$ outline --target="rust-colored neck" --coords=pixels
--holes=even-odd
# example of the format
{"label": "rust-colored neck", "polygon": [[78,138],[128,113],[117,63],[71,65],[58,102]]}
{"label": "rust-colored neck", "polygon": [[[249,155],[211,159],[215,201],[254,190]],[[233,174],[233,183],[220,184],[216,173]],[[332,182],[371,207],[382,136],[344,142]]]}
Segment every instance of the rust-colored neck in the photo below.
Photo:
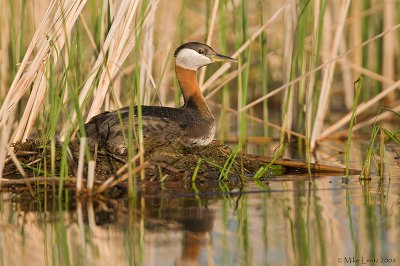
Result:
{"label": "rust-colored neck", "polygon": [[199,84],[197,78],[197,72],[194,70],[186,69],[176,65],[175,67],[176,75],[178,81],[184,98],[184,107],[191,108],[196,108],[200,111],[207,115],[212,116],[212,114],[208,106],[202,93],[201,92]]}

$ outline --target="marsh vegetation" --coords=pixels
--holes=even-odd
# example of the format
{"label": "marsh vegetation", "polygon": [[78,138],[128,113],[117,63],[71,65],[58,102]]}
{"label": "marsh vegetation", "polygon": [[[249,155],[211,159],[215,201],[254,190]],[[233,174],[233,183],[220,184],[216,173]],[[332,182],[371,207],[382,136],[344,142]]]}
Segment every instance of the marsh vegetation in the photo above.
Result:
{"label": "marsh vegetation", "polygon": [[[109,263],[159,265],[163,253],[168,263],[195,261],[204,265],[317,264],[335,265],[343,257],[376,257],[400,261],[399,219],[400,169],[399,111],[400,2],[396,0],[301,0],[297,1],[193,0],[68,0],[14,1],[0,0],[0,140],[0,227],[6,228],[4,237],[0,237],[0,264],[19,265],[35,260],[39,265],[104,264]],[[216,140],[206,148],[163,147],[145,142],[141,125],[141,105],[182,106],[182,100],[174,70],[174,49],[186,41],[199,41],[210,45],[221,53],[240,60],[237,66],[229,63],[202,68],[199,75],[202,90],[217,121]],[[133,116],[126,139],[129,148],[123,157],[100,148],[95,150],[88,148],[84,124],[100,112],[118,109],[125,106],[138,106],[137,118]],[[302,163],[301,171],[287,171],[291,167],[281,157]],[[323,175],[320,166],[342,170]],[[28,248],[31,244],[39,248],[35,254]],[[173,249],[177,239],[181,240],[179,250]],[[16,245],[8,242],[17,238]]]}

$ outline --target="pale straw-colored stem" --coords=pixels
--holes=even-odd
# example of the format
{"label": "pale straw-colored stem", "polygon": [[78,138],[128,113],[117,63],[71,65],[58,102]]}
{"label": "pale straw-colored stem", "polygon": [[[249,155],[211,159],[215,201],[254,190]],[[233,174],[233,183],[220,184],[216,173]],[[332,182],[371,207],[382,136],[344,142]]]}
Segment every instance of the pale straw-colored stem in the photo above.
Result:
{"label": "pale straw-colored stem", "polygon": [[[126,10],[119,9],[121,18],[118,23],[112,24],[116,29],[115,33],[117,34],[111,43],[107,61],[104,62],[104,68],[102,72],[99,80],[99,84],[97,88],[94,93],[93,101],[89,110],[86,122],[87,122],[94,116],[98,114],[104,101],[106,94],[109,89],[109,85],[119,69],[119,65],[122,65],[123,61],[119,60],[131,33],[130,28],[131,21],[133,20],[136,9],[138,5],[138,1],[130,2],[132,1],[123,1],[125,2],[129,2],[130,4]],[[118,18],[118,12],[115,17]],[[126,11],[126,17],[124,16]],[[130,47],[132,50],[133,46]],[[85,97],[88,95],[84,95]]]}
{"label": "pale straw-colored stem", "polygon": [[397,25],[390,29],[386,31],[380,33],[369,39],[358,46],[352,48],[348,50],[343,54],[336,57],[326,63],[324,63],[301,76],[279,87],[265,95],[251,102],[245,106],[241,109],[238,111],[244,111],[271,97],[279,93],[284,90],[288,87],[297,82],[298,82],[304,78],[313,74],[318,71],[319,71],[324,68],[333,61],[335,61],[339,60],[349,54],[355,50],[367,45],[371,43],[380,38],[389,32],[393,31],[399,28],[400,28],[400,24],[397,24]]}
{"label": "pale straw-colored stem", "polygon": [[[324,73],[319,100],[316,116],[311,136],[310,144],[310,148],[312,151],[315,147],[316,141],[319,137],[324,123],[325,118],[329,105],[329,99],[333,77],[334,72],[336,64],[336,60],[333,60],[327,67],[327,69]],[[335,33],[334,40],[332,45],[330,59],[336,58],[339,50],[340,43],[343,33],[344,24],[345,20],[350,4],[351,0],[347,0],[342,4],[338,19],[339,23]]]}
{"label": "pale straw-colored stem", "polygon": [[17,102],[18,102],[29,87],[32,82],[34,78],[35,74],[39,68],[40,64],[37,63],[40,62],[45,58],[46,54],[46,50],[40,49],[36,54],[33,61],[29,65],[28,63],[33,51],[42,40],[49,17],[49,16],[52,11],[54,6],[57,1],[55,0],[50,3],[41,23],[35,33],[22,61],[11,85],[9,89],[5,99],[0,110],[0,128],[8,117],[9,112],[15,107]]}
{"label": "pale straw-colored stem", "polygon": [[212,92],[209,92],[205,98],[208,99],[210,98],[223,88],[224,86],[239,75],[245,68],[248,64],[248,63],[245,64],[239,67],[239,69],[232,72],[228,74],[226,78],[218,86],[213,89],[208,89]]}
{"label": "pale straw-colored stem", "polygon": [[[258,38],[259,35],[273,22],[277,19],[284,9],[286,5],[286,4],[279,9],[278,9],[275,13],[268,21],[252,34],[250,38],[230,57],[235,58],[237,58],[242,52],[246,50],[253,41]],[[204,91],[208,89],[213,83],[230,68],[231,64],[232,63],[225,63],[216,71],[214,73],[202,86],[202,91]]]}
{"label": "pale straw-colored stem", "polygon": [[0,148],[0,181],[3,176],[4,165],[6,161],[7,154],[7,150],[9,146],[8,142],[10,137],[10,134],[14,116],[12,114],[8,119],[6,123],[1,127],[1,131]]}
{"label": "pale straw-colored stem", "polygon": [[91,160],[91,161],[88,162],[88,171],[87,186],[88,194],[90,195],[92,194],[95,177],[95,173],[96,161]]}
{"label": "pale straw-colored stem", "polygon": [[81,191],[82,187],[83,176],[84,162],[85,151],[86,139],[87,138],[83,137],[80,140],[80,146],[78,162],[77,177],[76,188],[78,193]]}
{"label": "pale straw-colored stem", "polygon": [[[207,45],[211,45],[211,42],[214,31],[217,16],[218,12],[219,4],[219,0],[215,0],[210,21],[209,27],[208,28],[208,32],[206,42]],[[200,85],[203,84],[205,77],[206,72],[206,68],[202,68],[200,71],[199,79],[199,83]]]}
{"label": "pale straw-colored stem", "polygon": [[[49,55],[52,49],[51,39],[59,52],[64,45],[68,33],[70,32],[86,1],[81,1],[68,1],[59,5],[50,27],[48,31],[44,35],[45,28],[48,24],[48,18],[49,14],[56,5],[52,2],[49,7],[43,20],[32,40],[27,52],[17,73],[0,111],[0,126],[8,116],[9,112],[13,110],[18,102],[22,97],[33,82],[33,90],[28,101],[28,105],[25,109],[24,114],[23,121],[20,122],[13,141],[18,141],[28,137],[32,129],[39,112],[41,103],[43,102],[46,88],[43,76],[44,67],[49,59]],[[28,66],[27,63],[32,53],[34,47],[39,47],[31,63]],[[54,53],[54,61],[57,62],[58,58],[58,53]]]}
{"label": "pale straw-colored stem", "polygon": [[[359,104],[355,113],[355,115],[358,115],[366,111],[366,110],[370,110],[371,107],[383,99],[389,94],[400,88],[400,80],[390,86],[385,90],[382,91],[377,95],[368,101],[364,103]],[[345,125],[350,121],[352,113],[352,111],[348,113],[338,121],[326,129],[321,133],[320,138],[324,138],[331,134]]]}
{"label": "pale straw-colored stem", "polygon": [[[354,93],[352,76],[351,74],[349,65],[342,62],[347,60],[346,56],[338,62],[342,63],[340,65],[341,74],[342,78],[342,82],[344,98],[345,105],[347,110],[349,110],[352,108],[354,100]],[[345,53],[347,49],[345,40],[343,37],[340,42],[340,48],[341,54]]]}
{"label": "pale straw-colored stem", "polygon": [[[400,104],[397,105],[397,106],[390,110],[393,110],[391,111],[385,111],[380,114],[377,116],[372,117],[362,122],[355,124],[352,129],[352,132],[354,132],[360,129],[371,125],[384,120],[388,119],[395,114],[392,112],[400,112]],[[342,131],[341,131],[334,135],[335,138],[343,135],[347,135],[349,131],[347,129]]]}
{"label": "pale straw-colored stem", "polygon": [[117,171],[114,175],[109,178],[97,189],[96,193],[100,193],[107,189],[112,182],[116,180],[118,176],[128,169],[129,165],[133,163],[139,159],[144,154],[143,151],[142,151],[137,154],[127,163],[117,170]]}
{"label": "pale straw-colored stem", "polygon": [[[395,47],[396,41],[396,36],[394,32],[390,32],[383,37],[383,60],[382,65],[383,63],[382,75],[390,79],[395,79],[395,71],[394,66],[397,59],[395,52],[396,46]],[[383,27],[385,31],[391,28],[396,25],[396,13],[398,9],[396,9],[396,2],[392,0],[384,0],[383,21]],[[389,93],[386,98],[388,103],[393,103],[396,99],[396,95],[393,93]],[[385,83],[382,89],[387,89],[388,87]]]}
{"label": "pale straw-colored stem", "polygon": [[[151,93],[150,87],[151,83],[154,84],[154,81],[151,73],[152,67],[153,69],[154,49],[153,41],[154,35],[154,31],[155,13],[151,12],[148,16],[148,23],[144,26],[143,33],[144,31],[142,45],[140,51],[141,55],[140,62],[140,66],[146,66],[140,68],[140,85],[141,95],[142,99],[140,99],[143,105],[151,105],[151,97],[150,91]],[[150,4],[156,4],[157,0],[150,0]],[[155,88],[155,85],[152,87]]]}

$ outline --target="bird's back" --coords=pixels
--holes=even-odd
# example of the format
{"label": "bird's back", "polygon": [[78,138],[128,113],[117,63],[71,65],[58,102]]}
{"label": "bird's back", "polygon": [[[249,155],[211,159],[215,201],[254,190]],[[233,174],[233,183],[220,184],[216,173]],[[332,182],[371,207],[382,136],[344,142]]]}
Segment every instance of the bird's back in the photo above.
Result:
{"label": "bird's back", "polygon": [[[215,132],[214,117],[204,117],[198,110],[191,108],[174,108],[155,106],[142,106],[142,120],[143,134],[144,138],[168,142],[179,142],[185,146],[202,145],[207,145],[213,138]],[[125,107],[116,111],[110,112],[105,112],[93,117],[85,126],[86,133],[90,145],[92,146],[96,143],[105,145],[114,152],[123,153],[126,149],[126,138],[128,137],[129,119],[129,107]],[[137,127],[138,125],[137,112],[136,106],[133,111],[135,115],[132,119],[134,137],[137,139]]]}

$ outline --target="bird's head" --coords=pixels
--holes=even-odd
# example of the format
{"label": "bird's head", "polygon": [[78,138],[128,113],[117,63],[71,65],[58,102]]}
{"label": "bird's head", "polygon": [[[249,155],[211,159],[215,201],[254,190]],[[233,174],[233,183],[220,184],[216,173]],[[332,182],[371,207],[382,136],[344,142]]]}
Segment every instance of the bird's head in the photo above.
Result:
{"label": "bird's head", "polygon": [[176,65],[183,68],[192,70],[197,71],[201,67],[210,64],[214,62],[237,62],[237,60],[227,56],[220,54],[216,52],[210,47],[208,45],[196,42],[189,42],[184,44],[177,48],[174,54],[175,58]]}

